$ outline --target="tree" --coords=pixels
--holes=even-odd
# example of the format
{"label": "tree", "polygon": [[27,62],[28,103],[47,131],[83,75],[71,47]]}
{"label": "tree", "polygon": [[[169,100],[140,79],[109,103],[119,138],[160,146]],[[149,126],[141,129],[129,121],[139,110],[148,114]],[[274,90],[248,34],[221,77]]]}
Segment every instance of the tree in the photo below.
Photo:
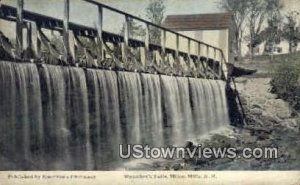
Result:
{"label": "tree", "polygon": [[235,52],[239,58],[241,55],[241,47],[243,35],[245,28],[245,20],[248,13],[248,9],[247,2],[246,0],[223,0],[222,2],[221,0],[220,8],[227,11],[228,12],[230,12],[232,16],[232,29],[234,36],[233,40]]}
{"label": "tree", "polygon": [[282,17],[279,12],[279,14],[274,14],[268,18],[267,23],[268,23],[268,27],[261,33],[261,38],[264,38],[266,42],[265,47],[265,51],[270,52],[272,55],[275,44],[279,44],[281,40],[282,34]]}
{"label": "tree", "polygon": [[271,17],[276,14],[281,10],[283,6],[280,1],[281,0],[248,0],[248,8],[249,12],[247,16],[247,25],[249,29],[249,34],[246,38],[249,42],[250,53],[252,57],[254,53],[254,48],[261,43],[262,43],[263,39],[260,36],[261,32],[263,31],[262,26],[263,28],[263,23],[270,17]]}
{"label": "tree", "polygon": [[[129,18],[128,23],[129,32],[129,36],[130,38],[143,37],[145,34],[145,30],[142,26],[137,24],[137,22],[136,22],[131,18]],[[125,27],[124,23],[123,26],[121,30],[121,34],[124,34]]]}
{"label": "tree", "polygon": [[[149,4],[146,9],[146,18],[151,22],[158,25],[161,25],[164,18],[165,9],[164,0],[152,0]],[[146,33],[145,29],[141,26],[143,25],[138,25],[133,19],[129,18],[128,24],[129,30],[129,37],[144,37]],[[161,42],[161,30],[155,27],[151,26],[149,28],[150,38],[151,42],[155,44],[160,44]],[[125,25],[124,27],[124,24],[121,30],[121,34],[124,34]]]}
{"label": "tree", "polygon": [[[151,0],[150,4],[147,6],[146,11],[146,16],[149,21],[155,24],[160,25],[161,25],[164,18],[165,9],[164,0]],[[149,28],[150,38],[151,42],[152,42],[155,44],[160,44],[161,42],[161,30],[155,27],[150,26],[152,27]]]}
{"label": "tree", "polygon": [[288,15],[285,16],[287,21],[288,22],[284,23],[283,32],[283,38],[289,42],[289,52],[292,52],[293,48],[297,46],[299,41],[300,41],[300,31],[297,26],[297,17],[299,14],[299,12],[293,11],[290,12],[286,14]]}

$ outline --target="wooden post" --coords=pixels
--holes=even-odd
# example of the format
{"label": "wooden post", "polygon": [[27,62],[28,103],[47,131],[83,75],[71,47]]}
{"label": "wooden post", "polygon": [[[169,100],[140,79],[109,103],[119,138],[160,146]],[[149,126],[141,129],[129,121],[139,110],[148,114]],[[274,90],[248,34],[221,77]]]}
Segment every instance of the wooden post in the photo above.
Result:
{"label": "wooden post", "polygon": [[214,60],[213,65],[213,69],[216,74],[217,72],[217,70],[216,65],[217,67],[216,62],[217,62],[216,55],[216,48],[214,48],[214,58],[213,62]]}
{"label": "wooden post", "polygon": [[21,57],[23,50],[23,10],[24,4],[23,0],[17,0],[17,6],[16,29],[16,55],[21,58]]}
{"label": "wooden post", "polygon": [[126,14],[125,18],[124,29],[124,43],[122,45],[122,57],[124,61],[125,62],[127,63],[128,52],[129,38],[129,18]]}
{"label": "wooden post", "polygon": [[206,45],[206,53],[207,63],[209,59],[209,47],[210,46]]}
{"label": "wooden post", "polygon": [[159,65],[162,67],[165,65],[166,59],[166,32],[167,31],[163,30],[161,32],[161,43],[162,41],[161,45],[162,49],[161,58],[162,64]]}
{"label": "wooden post", "polygon": [[144,47],[139,47],[140,55],[140,60],[141,64],[143,67],[146,66],[147,60],[147,55],[146,48]]}
{"label": "wooden post", "polygon": [[63,35],[64,51],[64,60],[68,65],[70,61],[69,60],[70,53],[69,42],[69,12],[70,0],[64,0],[64,11],[63,28]]}
{"label": "wooden post", "polygon": [[[188,59],[189,65],[191,65],[191,39],[188,39]],[[188,66],[190,67],[192,66]]]}
{"label": "wooden post", "polygon": [[[206,45],[206,69],[208,72],[209,66],[209,61],[208,63],[209,59],[209,47],[210,46]],[[208,74],[207,73],[206,78],[208,78]]]}
{"label": "wooden post", "polygon": [[100,62],[104,59],[103,44],[103,10],[102,6],[99,5],[98,8],[98,13],[97,30],[97,40],[96,38],[97,42],[97,55],[98,65],[100,65],[100,63],[98,62]]}
{"label": "wooden post", "polygon": [[180,35],[176,34],[176,58],[179,59],[179,36]]}
{"label": "wooden post", "polygon": [[223,65],[225,61],[224,54],[223,56],[223,51],[222,50],[218,50],[220,51],[220,59],[219,68],[219,72],[220,78],[222,78],[223,66]]}
{"label": "wooden post", "polygon": [[146,24],[146,32],[145,43],[145,47],[148,52],[150,48],[150,33],[149,26],[150,25]]}
{"label": "wooden post", "polygon": [[167,31],[163,30],[161,32],[161,38],[162,36],[161,41],[161,45],[163,54],[165,54],[166,50],[166,32]]}
{"label": "wooden post", "polygon": [[198,62],[200,62],[202,66],[203,70],[203,72],[205,75],[206,76],[207,71],[206,70],[206,66],[205,66],[203,61],[201,61],[201,44],[202,43],[198,42]]}
{"label": "wooden post", "polygon": [[200,61],[201,57],[201,44],[202,43],[198,42],[198,46],[197,55],[198,60]]}
{"label": "wooden post", "polygon": [[28,21],[25,25],[26,27],[26,36],[25,43],[22,44],[25,46],[25,56],[22,56],[27,59],[31,59],[32,58],[32,54],[31,50],[32,46],[32,40],[31,29],[31,25]]}
{"label": "wooden post", "polygon": [[40,39],[39,38],[39,30],[38,26],[35,22],[31,22],[31,31],[32,45],[32,49],[34,53],[35,58],[40,59],[41,43]]}
{"label": "wooden post", "polygon": [[188,39],[188,55],[189,59],[191,55],[191,41],[192,40]]}
{"label": "wooden post", "polygon": [[149,66],[150,61],[148,60],[150,60],[149,56],[150,48],[150,37],[149,26],[146,22],[146,29],[145,42],[144,49],[142,51],[141,55],[143,58],[142,57],[142,62],[144,62],[144,64],[146,67]]}
{"label": "wooden post", "polygon": [[74,32],[70,30],[69,33],[69,45],[70,53],[69,53],[74,63],[75,63],[76,59],[76,50],[75,39]]}

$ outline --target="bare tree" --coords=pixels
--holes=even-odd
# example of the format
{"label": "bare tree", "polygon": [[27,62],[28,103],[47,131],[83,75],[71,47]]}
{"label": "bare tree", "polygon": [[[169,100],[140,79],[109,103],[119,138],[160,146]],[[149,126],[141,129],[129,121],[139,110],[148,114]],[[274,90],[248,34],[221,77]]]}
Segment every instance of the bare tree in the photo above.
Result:
{"label": "bare tree", "polygon": [[283,35],[284,39],[288,41],[289,43],[289,52],[292,52],[293,48],[297,46],[299,41],[300,41],[300,31],[297,26],[297,17],[299,14],[299,12],[293,11],[289,12],[288,12],[286,16],[285,15],[287,21],[284,24],[283,31]]}
{"label": "bare tree", "polygon": [[222,2],[221,0],[220,8],[227,11],[228,12],[230,12],[232,16],[232,30],[234,34],[234,41],[233,39],[235,54],[236,52],[236,57],[240,58],[241,56],[241,46],[244,32],[245,28],[245,20],[248,13],[248,11],[247,0],[223,0]]}
{"label": "bare tree", "polygon": [[251,56],[253,56],[254,52],[254,48],[262,42],[263,40],[260,36],[260,35],[263,30],[263,25],[268,18],[273,16],[275,14],[280,11],[280,10],[283,6],[280,1],[281,0],[248,0],[248,8],[249,12],[247,16],[247,25],[249,29],[249,34],[246,38],[249,42],[249,47]]}

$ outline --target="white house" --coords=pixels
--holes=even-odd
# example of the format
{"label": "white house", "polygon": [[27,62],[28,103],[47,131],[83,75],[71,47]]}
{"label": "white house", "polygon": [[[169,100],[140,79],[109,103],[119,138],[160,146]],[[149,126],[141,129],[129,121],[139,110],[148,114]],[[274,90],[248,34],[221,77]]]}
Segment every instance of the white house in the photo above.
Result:
{"label": "white house", "polygon": [[[273,47],[273,49],[269,48],[266,48],[266,43],[265,41],[259,45],[254,49],[254,55],[259,55],[268,54],[272,52],[275,55],[281,54],[285,54],[289,53],[289,42],[285,40],[282,40],[279,44],[275,44]],[[299,43],[297,47],[292,47],[292,52],[299,51],[300,49],[300,45]],[[243,48],[247,51],[244,55],[246,56],[249,55],[249,48],[247,47]]]}

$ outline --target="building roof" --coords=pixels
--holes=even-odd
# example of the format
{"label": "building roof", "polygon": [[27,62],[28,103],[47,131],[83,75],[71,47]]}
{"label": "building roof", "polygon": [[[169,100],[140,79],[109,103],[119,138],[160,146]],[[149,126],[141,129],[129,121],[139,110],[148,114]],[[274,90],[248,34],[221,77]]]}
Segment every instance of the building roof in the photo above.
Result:
{"label": "building roof", "polygon": [[163,23],[163,26],[170,29],[178,31],[200,30],[212,30],[225,29],[230,27],[231,21],[231,14],[229,13],[215,13],[213,14],[203,14],[183,15],[168,15]]}

